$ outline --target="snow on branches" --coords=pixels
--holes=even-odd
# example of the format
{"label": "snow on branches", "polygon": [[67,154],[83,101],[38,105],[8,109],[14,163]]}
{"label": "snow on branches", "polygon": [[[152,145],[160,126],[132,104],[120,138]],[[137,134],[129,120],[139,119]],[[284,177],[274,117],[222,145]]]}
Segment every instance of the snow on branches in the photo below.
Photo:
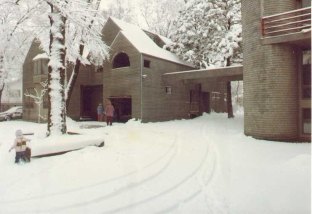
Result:
{"label": "snow on branches", "polygon": [[171,36],[174,43],[166,47],[166,48],[182,57],[186,61],[192,62],[199,68],[206,68],[212,66],[227,66],[236,63],[240,63],[242,59],[241,38],[241,25],[240,0],[189,0],[186,5],[185,9],[181,11],[176,23],[179,29]]}
{"label": "snow on branches", "polygon": [[[50,32],[49,37],[40,37],[45,40],[41,43],[45,45],[45,49],[49,56],[49,65],[48,86],[49,90],[48,98],[49,102],[48,129],[47,135],[57,135],[66,133],[66,87],[65,77],[66,73],[66,62],[71,62],[75,63],[77,59],[84,64],[89,63],[98,64],[102,64],[104,59],[108,58],[108,48],[102,40],[101,35],[102,24],[104,21],[98,13],[97,7],[99,4],[99,0],[95,1],[95,5],[92,1],[76,0],[69,1],[59,0],[40,0],[47,3],[51,8],[51,13],[49,14],[50,26]],[[81,51],[85,46],[89,53],[84,55]],[[49,41],[49,46],[48,51],[46,46],[47,42],[45,41]]]}

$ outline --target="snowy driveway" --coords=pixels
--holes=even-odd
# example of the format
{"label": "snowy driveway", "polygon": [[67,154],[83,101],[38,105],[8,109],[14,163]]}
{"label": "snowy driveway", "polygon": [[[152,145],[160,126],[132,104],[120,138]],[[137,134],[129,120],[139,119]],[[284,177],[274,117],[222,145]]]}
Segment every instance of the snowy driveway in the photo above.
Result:
{"label": "snowy driveway", "polygon": [[4,213],[33,213],[155,213],[190,212],[203,213],[209,209],[205,189],[213,177],[216,164],[216,155],[212,145],[204,134],[204,124],[196,131],[188,131],[188,126],[182,123],[181,127],[168,123],[167,127],[150,124],[143,127],[131,123],[98,129],[86,130],[96,135],[103,135],[106,140],[106,146],[102,148],[92,147],[58,156],[33,160],[30,165],[8,165],[4,167],[6,176],[12,179],[1,178],[0,186],[2,191],[0,198],[0,210]]}
{"label": "snowy driveway", "polygon": [[243,118],[229,119],[223,114],[212,114],[191,120],[181,120],[158,123],[150,123],[142,124],[137,121],[131,121],[125,124],[115,124],[111,127],[91,129],[79,129],[81,124],[69,120],[69,130],[79,132],[105,139],[105,146],[101,148],[91,146],[80,150],[67,153],[63,155],[33,159],[30,164],[18,165],[13,164],[15,154],[7,152],[14,139],[15,130],[21,128],[25,132],[35,131],[34,139],[39,139],[44,135],[46,124],[37,124],[18,121],[0,122],[0,214],[21,213],[25,214],[42,213],[67,213],[140,214],[161,213],[232,214],[250,213],[257,214],[268,213],[272,214],[291,213],[309,214],[311,209],[311,145],[306,143],[299,144],[257,140],[243,135]]}

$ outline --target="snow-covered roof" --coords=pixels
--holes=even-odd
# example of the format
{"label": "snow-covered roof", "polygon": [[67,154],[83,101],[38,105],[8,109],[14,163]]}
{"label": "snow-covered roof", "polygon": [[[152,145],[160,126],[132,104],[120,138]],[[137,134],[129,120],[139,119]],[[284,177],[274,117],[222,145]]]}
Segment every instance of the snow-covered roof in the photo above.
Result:
{"label": "snow-covered roof", "polygon": [[214,67],[206,69],[193,70],[183,71],[168,73],[163,74],[163,78],[164,77],[169,80],[170,79],[175,79],[173,80],[182,79],[193,79],[210,78],[214,78],[221,77],[219,78],[226,77],[236,79],[243,79],[243,66],[241,65],[235,65],[237,66],[221,67]]}
{"label": "snow-covered roof", "polygon": [[159,35],[158,35],[161,40],[167,45],[174,43],[172,41],[172,40],[169,39],[169,38]]}
{"label": "snow-covered roof", "polygon": [[46,53],[42,53],[37,55],[33,58],[33,61],[41,59],[49,59],[48,55]]}
{"label": "snow-covered roof", "polygon": [[182,60],[176,55],[166,50],[161,48],[154,43],[148,36],[144,31],[137,26],[130,24],[114,18],[110,17],[110,18],[121,30],[116,37],[112,44],[113,45],[116,40],[120,35],[124,35],[128,40],[140,53],[154,57],[162,59],[173,62],[179,64],[181,64],[193,67],[193,65]]}

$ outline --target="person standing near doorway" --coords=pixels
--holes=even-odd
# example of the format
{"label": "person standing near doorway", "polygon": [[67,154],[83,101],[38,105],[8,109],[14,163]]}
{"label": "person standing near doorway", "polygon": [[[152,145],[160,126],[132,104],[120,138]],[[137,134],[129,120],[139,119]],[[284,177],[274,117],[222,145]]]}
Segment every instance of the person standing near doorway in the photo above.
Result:
{"label": "person standing near doorway", "polygon": [[103,117],[104,111],[103,105],[100,103],[97,108],[97,114],[98,118],[97,116],[98,121],[103,121]]}
{"label": "person standing near doorway", "polygon": [[107,126],[111,126],[112,124],[112,122],[114,114],[115,109],[114,109],[113,105],[112,105],[110,100],[107,100],[107,104],[105,108],[106,119],[107,125]]}

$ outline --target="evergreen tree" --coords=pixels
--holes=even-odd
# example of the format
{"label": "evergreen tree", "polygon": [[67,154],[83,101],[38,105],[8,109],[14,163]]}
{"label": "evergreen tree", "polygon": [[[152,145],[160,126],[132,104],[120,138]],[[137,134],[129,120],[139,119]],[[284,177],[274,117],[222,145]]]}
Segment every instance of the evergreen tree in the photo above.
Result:
{"label": "evergreen tree", "polygon": [[242,61],[242,52],[241,43],[242,39],[241,34],[241,25],[240,0],[188,0],[185,9],[181,11],[176,22],[178,29],[171,37],[174,43],[165,47],[169,50],[175,53],[185,60],[194,63],[197,68],[206,68],[212,66],[228,66]]}
{"label": "evergreen tree", "polygon": [[183,7],[185,5],[184,1],[180,0],[150,0],[152,1],[139,0],[138,9],[143,22],[139,23],[141,27],[146,29],[154,33],[156,33],[165,37],[170,37],[170,33],[176,30],[176,27],[174,21],[178,16],[179,12]]}

